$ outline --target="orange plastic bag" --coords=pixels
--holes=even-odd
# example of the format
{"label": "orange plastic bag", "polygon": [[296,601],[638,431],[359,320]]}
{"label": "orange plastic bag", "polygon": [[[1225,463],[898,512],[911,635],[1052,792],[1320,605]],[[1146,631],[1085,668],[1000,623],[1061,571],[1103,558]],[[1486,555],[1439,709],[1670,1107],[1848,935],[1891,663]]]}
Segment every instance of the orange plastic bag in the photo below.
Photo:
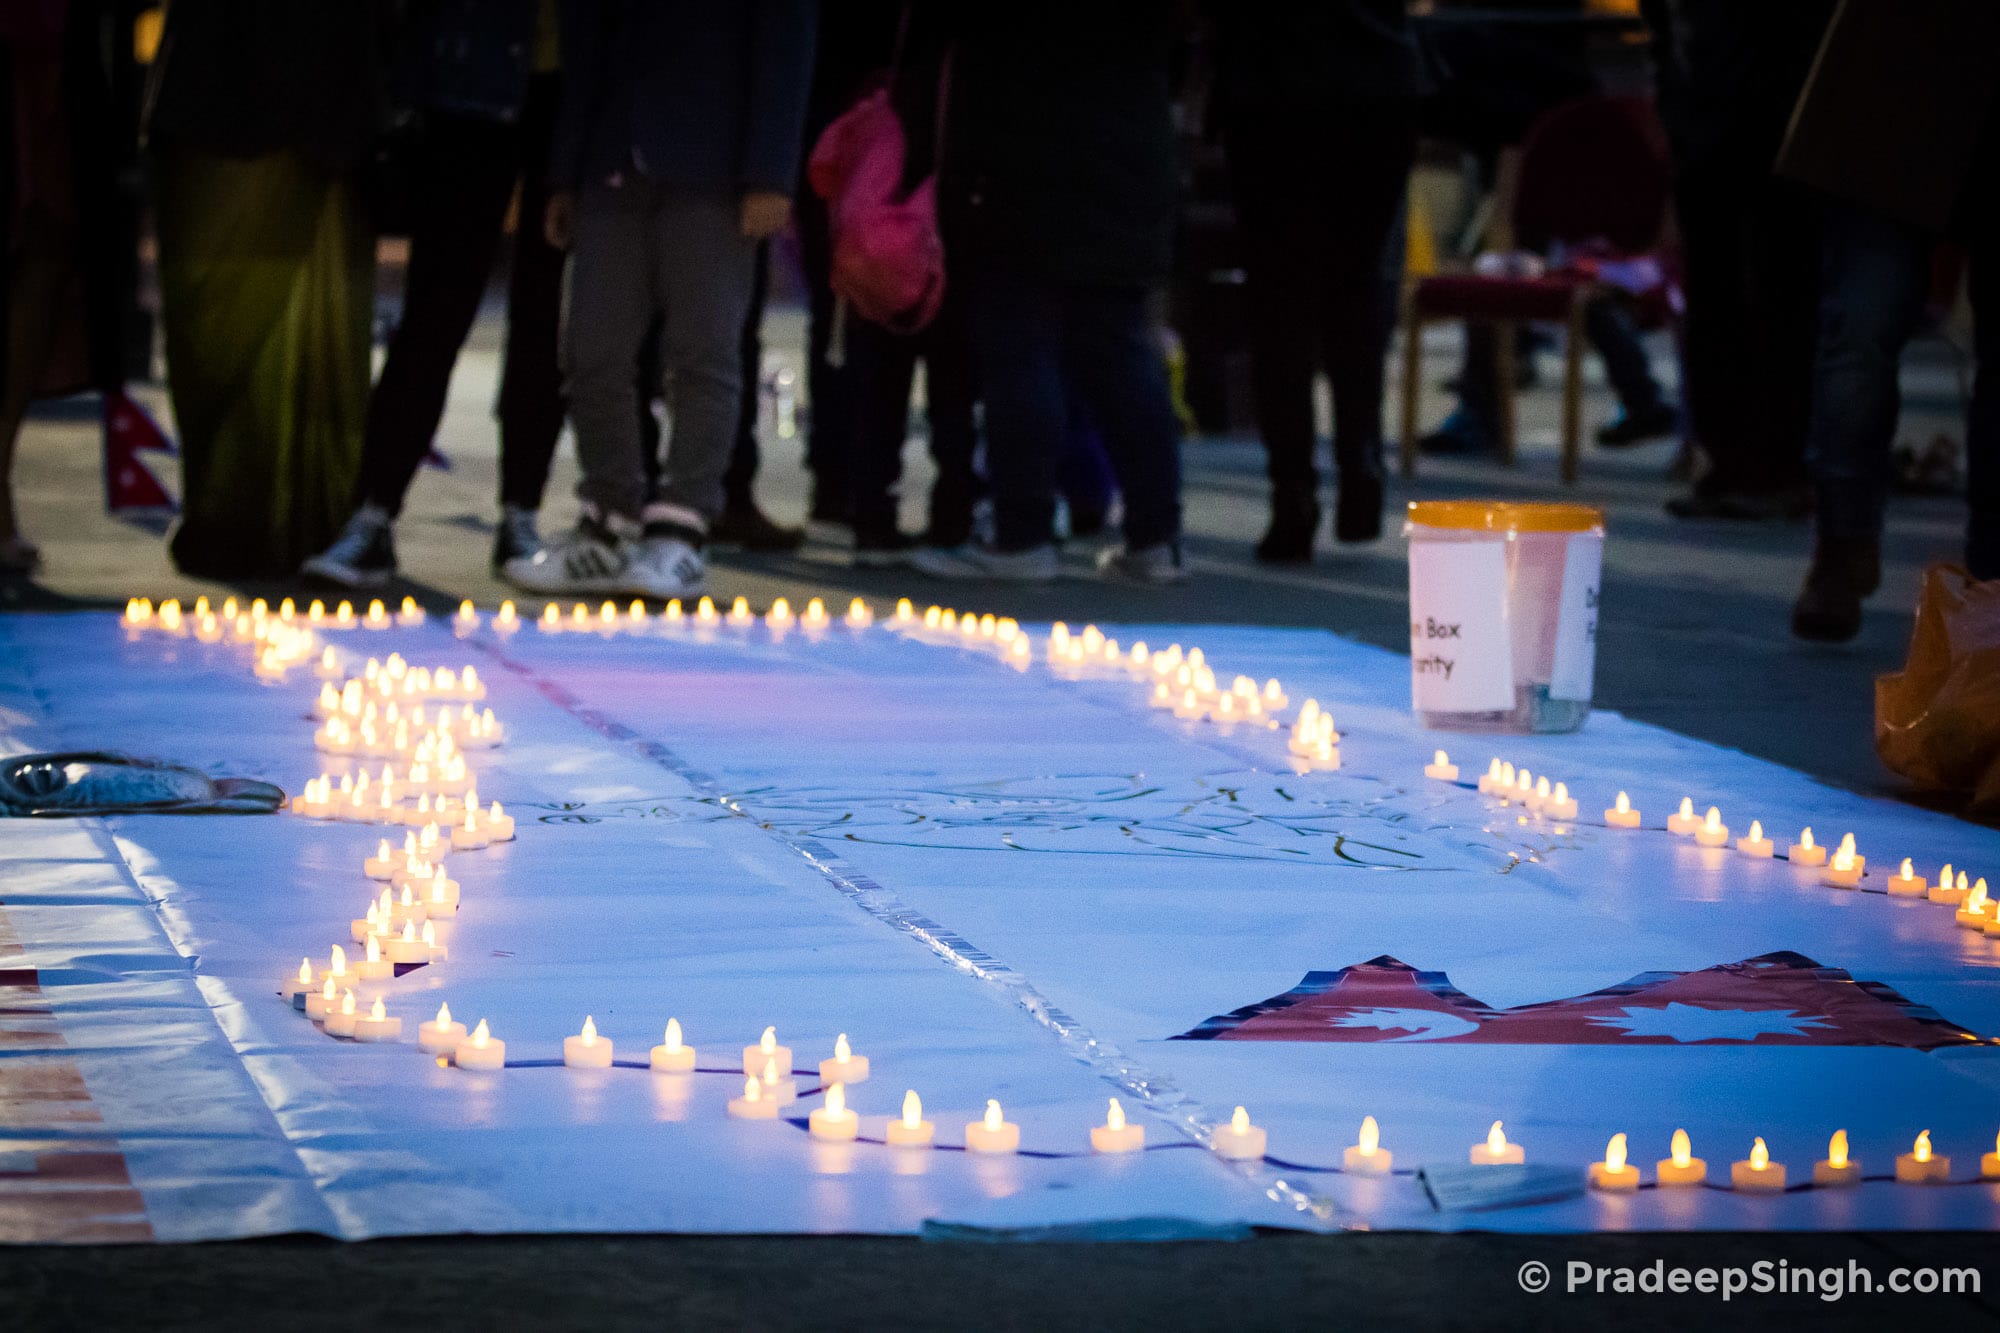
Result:
{"label": "orange plastic bag", "polygon": [[2000,815],[2000,580],[1977,582],[1961,567],[1937,564],[1926,571],[1906,668],[1877,678],[1875,744],[1884,763],[1922,788],[1968,795],[1972,814]]}

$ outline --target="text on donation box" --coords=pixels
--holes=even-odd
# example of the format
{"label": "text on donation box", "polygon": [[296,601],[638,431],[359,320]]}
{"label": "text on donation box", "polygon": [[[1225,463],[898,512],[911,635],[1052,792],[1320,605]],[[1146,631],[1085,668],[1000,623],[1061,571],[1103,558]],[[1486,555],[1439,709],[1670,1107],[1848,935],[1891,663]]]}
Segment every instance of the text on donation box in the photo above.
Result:
{"label": "text on donation box", "polygon": [[1511,709],[1515,705],[1511,639],[1507,615],[1508,579],[1505,548],[1500,542],[1412,542],[1409,554],[1413,707],[1424,712],[1487,712]]}
{"label": "text on donation box", "polygon": [[1551,698],[1589,702],[1593,696],[1595,647],[1602,562],[1602,543],[1594,540],[1570,540],[1565,553],[1554,657],[1549,689]]}

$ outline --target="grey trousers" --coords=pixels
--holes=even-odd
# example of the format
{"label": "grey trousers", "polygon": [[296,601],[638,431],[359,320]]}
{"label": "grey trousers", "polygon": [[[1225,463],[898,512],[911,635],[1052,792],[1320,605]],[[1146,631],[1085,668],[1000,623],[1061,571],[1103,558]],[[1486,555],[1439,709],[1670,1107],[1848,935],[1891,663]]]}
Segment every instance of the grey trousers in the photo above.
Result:
{"label": "grey trousers", "polygon": [[[741,335],[753,289],[756,245],[740,233],[736,191],[678,189],[632,173],[617,184],[590,184],[579,195],[568,273],[562,345],[566,388],[582,473],[578,495],[607,514],[639,519],[648,504],[663,503],[709,524],[724,506],[722,481],[736,434],[741,384]],[[649,493],[642,461],[637,381],[640,347],[655,315],[663,316],[663,395],[672,423],[667,455],[657,493]]]}

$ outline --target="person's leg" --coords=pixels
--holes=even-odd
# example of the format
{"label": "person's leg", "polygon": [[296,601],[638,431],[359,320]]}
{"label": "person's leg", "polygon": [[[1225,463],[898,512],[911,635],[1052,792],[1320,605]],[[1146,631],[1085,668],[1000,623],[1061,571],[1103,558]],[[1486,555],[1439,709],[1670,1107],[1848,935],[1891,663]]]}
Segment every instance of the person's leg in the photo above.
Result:
{"label": "person's leg", "polygon": [[846,400],[856,417],[848,434],[848,463],[853,492],[847,509],[854,529],[857,552],[893,549],[898,535],[896,486],[902,474],[901,456],[908,433],[908,409],[919,339],[895,334],[856,317],[846,329],[846,369],[853,392]]}
{"label": "person's leg", "polygon": [[508,293],[508,319],[502,379],[497,402],[500,442],[500,504],[524,511],[539,509],[565,412],[558,352],[564,253],[547,243],[542,223],[550,193],[544,171],[552,136],[559,76],[542,75],[532,82],[519,124],[520,191]]}
{"label": "person's leg", "polygon": [[1285,117],[1234,109],[1227,144],[1239,236],[1243,249],[1255,409],[1272,488],[1272,526],[1258,549],[1260,559],[1308,559],[1319,513],[1314,458],[1317,440],[1313,395],[1315,316],[1323,266],[1339,261],[1327,247],[1319,190],[1303,188],[1298,134]]}
{"label": "person's leg", "polygon": [[1625,296],[1607,292],[1586,305],[1585,327],[1588,340],[1600,358],[1620,406],[1621,420],[1639,422],[1655,420],[1672,413],[1654,376],[1641,334]]}
{"label": "person's leg", "polygon": [[1773,179],[1763,182],[1750,213],[1751,249],[1746,279],[1751,285],[1751,336],[1757,383],[1751,401],[1745,482],[1753,493],[1790,498],[1802,492],[1807,480],[1807,438],[1813,407],[1822,262],[1819,236],[1824,199],[1792,183]]}
{"label": "person's leg", "polygon": [[1149,313],[1147,294],[1139,289],[1072,289],[1064,293],[1063,369],[1101,433],[1125,500],[1124,537],[1128,553],[1178,545],[1181,529],[1179,426],[1172,409],[1158,334]]}
{"label": "person's leg", "polygon": [[567,395],[582,473],[577,494],[601,517],[639,518],[646,497],[634,372],[648,325],[655,314],[656,295],[652,280],[657,253],[652,221],[654,186],[635,176],[618,186],[586,186],[578,201],[568,274],[562,344]]}
{"label": "person's leg", "polygon": [[797,192],[795,223],[808,298],[806,390],[810,405],[806,449],[806,463],[814,479],[810,517],[816,521],[846,521],[845,507],[851,490],[848,472],[855,411],[848,399],[855,377],[847,367],[833,365],[827,360],[837,309],[829,278],[831,256],[826,205],[809,187]]}
{"label": "person's leg", "polygon": [[963,298],[949,293],[922,341],[926,381],[926,412],[929,448],[937,472],[929,501],[929,524],[925,539],[933,545],[957,546],[971,535],[978,481],[973,464],[978,440],[974,416],[978,396],[968,306]]}
{"label": "person's leg", "polygon": [[728,190],[663,190],[649,227],[656,298],[664,313],[663,358],[671,430],[664,477],[647,507],[647,516],[704,536],[725,507],[724,477],[737,441],[741,410],[743,327],[753,299],[758,245],[741,236],[736,201]]}
{"label": "person's leg", "polygon": [[1899,370],[1902,353],[1921,318],[1929,284],[1932,239],[1918,229],[1843,202],[1828,201],[1821,229],[1822,269],[1809,433],[1809,456],[1815,493],[1817,528],[1813,562],[1793,613],[1793,631],[1803,638],[1840,641],[1852,638],[1861,626],[1861,603],[1879,584],[1879,543],[1889,482],[1891,450],[1900,407]]}
{"label": "person's leg", "polygon": [[1968,510],[1966,564],[1973,577],[1983,580],[2000,579],[2000,246],[1983,239],[1969,246],[1968,282],[1973,311],[1976,372],[1966,434],[1966,471]]}
{"label": "person's leg", "polygon": [[1333,394],[1335,459],[1340,479],[1335,534],[1342,541],[1369,541],[1380,534],[1383,487],[1381,414],[1388,339],[1396,314],[1381,276],[1382,258],[1403,204],[1416,147],[1415,106],[1389,103],[1347,125],[1332,127],[1333,159],[1324,165],[1341,186],[1326,212],[1326,278],[1319,295],[1320,342]]}
{"label": "person's leg", "polygon": [[516,128],[474,118],[437,115],[426,125],[422,186],[415,201],[403,309],[369,405],[356,505],[369,504],[393,516],[399,512],[406,492],[437,431],[453,366],[477,312],[498,243],[503,216],[519,169],[519,140]]}
{"label": "person's leg", "polygon": [[1682,321],[1682,396],[1688,436],[1710,462],[1710,471],[1691,494],[1669,500],[1669,512],[1696,517],[1708,493],[1724,490],[1744,449],[1754,378],[1746,369],[1754,362],[1754,350],[1748,343],[1748,316],[1744,300],[1745,226],[1739,202],[1743,184],[1731,173],[1717,170],[1682,170],[1675,183],[1674,201],[1682,251],[1685,312]]}
{"label": "person's leg", "polygon": [[39,564],[39,551],[21,536],[11,474],[19,435],[28,411],[40,387],[77,277],[74,230],[39,209],[30,209],[14,229],[12,257],[4,306],[4,362],[0,364],[0,573],[32,572]]}
{"label": "person's leg", "polygon": [[974,342],[985,409],[989,470],[996,515],[996,546],[1001,553],[1019,552],[1051,545],[1059,448],[1067,413],[1063,367],[1059,349],[1063,334],[1062,301],[1050,284],[1017,274],[988,270],[977,275],[972,314]]}
{"label": "person's leg", "polygon": [[768,284],[770,246],[767,242],[756,245],[751,296],[744,316],[739,343],[741,363],[736,433],[729,462],[723,480],[727,509],[753,508],[752,484],[760,463],[758,432],[762,363],[761,325]]}

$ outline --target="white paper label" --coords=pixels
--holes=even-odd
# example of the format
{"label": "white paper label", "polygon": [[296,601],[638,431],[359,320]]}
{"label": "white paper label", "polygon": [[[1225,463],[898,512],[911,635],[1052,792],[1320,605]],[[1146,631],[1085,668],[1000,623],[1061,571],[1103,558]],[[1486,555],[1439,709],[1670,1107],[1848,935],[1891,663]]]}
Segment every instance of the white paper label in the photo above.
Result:
{"label": "white paper label", "polygon": [[1567,543],[1555,651],[1549,691],[1551,698],[1586,701],[1592,699],[1602,550],[1602,542],[1575,537]]}
{"label": "white paper label", "polygon": [[1498,542],[1413,542],[1409,549],[1411,646],[1413,707],[1422,712],[1487,712],[1509,710],[1515,705],[1511,639],[1507,616],[1507,568],[1505,546]]}

